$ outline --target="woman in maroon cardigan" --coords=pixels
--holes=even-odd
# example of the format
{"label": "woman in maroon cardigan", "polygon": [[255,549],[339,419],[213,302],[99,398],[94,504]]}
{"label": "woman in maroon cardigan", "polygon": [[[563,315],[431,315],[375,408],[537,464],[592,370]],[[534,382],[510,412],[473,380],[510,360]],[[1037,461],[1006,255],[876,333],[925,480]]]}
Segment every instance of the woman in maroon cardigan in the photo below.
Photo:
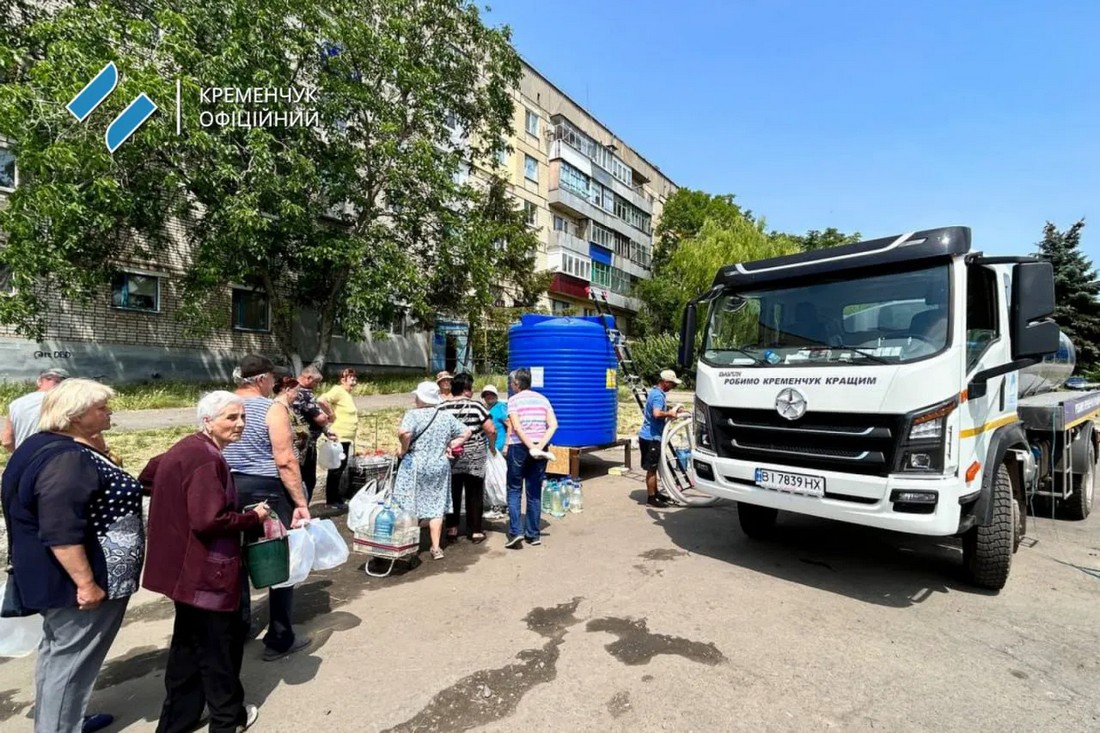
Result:
{"label": "woman in maroon cardigan", "polygon": [[175,603],[175,624],[165,676],[166,696],[157,731],[163,733],[192,730],[199,724],[205,705],[210,710],[210,731],[241,731],[252,725],[259,714],[255,706],[244,704],[244,691],[239,678],[248,629],[241,620],[240,605],[248,596],[241,549],[242,531],[258,526],[269,513],[264,503],[242,513],[238,510],[236,491],[221,450],[241,437],[244,426],[243,400],[230,392],[218,391],[206,395],[197,406],[200,431],[181,440],[165,453],[152,460],[139,479],[151,492],[144,588],[169,596]]}

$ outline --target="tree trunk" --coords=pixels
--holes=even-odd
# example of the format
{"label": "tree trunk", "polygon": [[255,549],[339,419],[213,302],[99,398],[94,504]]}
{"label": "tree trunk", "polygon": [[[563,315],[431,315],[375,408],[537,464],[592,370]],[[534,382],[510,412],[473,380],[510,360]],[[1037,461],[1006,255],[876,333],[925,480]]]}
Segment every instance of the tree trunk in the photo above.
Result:
{"label": "tree trunk", "polygon": [[334,328],[334,306],[330,303],[326,303],[324,307],[318,312],[319,326],[317,350],[312,360],[312,364],[323,371],[331,344]]}

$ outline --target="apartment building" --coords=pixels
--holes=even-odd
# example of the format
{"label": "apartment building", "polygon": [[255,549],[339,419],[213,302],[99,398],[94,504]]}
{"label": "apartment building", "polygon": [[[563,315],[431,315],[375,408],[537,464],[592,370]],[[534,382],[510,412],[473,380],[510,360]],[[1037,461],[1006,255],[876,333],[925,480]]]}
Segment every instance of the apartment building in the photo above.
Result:
{"label": "apartment building", "polygon": [[513,192],[522,203],[530,225],[537,230],[540,241],[538,268],[554,272],[545,303],[552,313],[589,315],[595,312],[586,292],[590,286],[603,289],[622,330],[628,331],[641,303],[631,295],[634,282],[650,277],[654,228],[667,198],[678,188],[671,179],[529,64],[525,63],[523,77],[517,90],[511,152],[501,156]]}
{"label": "apartment building", "polygon": [[[544,303],[552,313],[586,315],[594,312],[586,290],[590,285],[604,289],[621,328],[628,331],[640,304],[630,294],[635,281],[649,277],[653,228],[667,197],[677,188],[670,179],[532,67],[527,64],[515,94],[515,125],[508,147],[497,161],[540,241],[536,267],[555,273]],[[148,261],[123,261],[109,286],[91,304],[56,301],[50,305],[49,327],[42,343],[22,339],[9,328],[0,326],[0,379],[29,379],[48,366],[63,366],[77,374],[114,380],[184,379],[228,379],[233,364],[247,351],[278,352],[271,329],[271,306],[264,293],[234,284],[210,304],[224,311],[226,327],[198,338],[176,317],[182,305],[180,285],[188,257],[187,239],[177,226],[172,244]],[[423,332],[399,316],[393,323],[377,325],[358,336],[334,336],[327,363],[376,371],[424,372],[451,367],[471,354],[466,343],[467,324],[441,318],[432,332]],[[18,161],[0,140],[0,199],[18,186]],[[306,354],[316,328],[312,313],[301,313],[297,326]],[[506,283],[502,289],[501,303],[509,306]],[[476,170],[459,175],[480,175]]]}

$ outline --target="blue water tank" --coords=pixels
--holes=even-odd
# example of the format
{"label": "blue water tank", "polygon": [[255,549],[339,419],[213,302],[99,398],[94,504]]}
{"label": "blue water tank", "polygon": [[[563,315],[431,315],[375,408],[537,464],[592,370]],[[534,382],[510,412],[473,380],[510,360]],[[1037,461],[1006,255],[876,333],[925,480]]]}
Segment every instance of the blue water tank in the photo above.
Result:
{"label": "blue water tank", "polygon": [[537,315],[525,315],[509,330],[509,371],[524,367],[532,370],[532,389],[545,395],[553,407],[560,426],[550,442],[556,446],[577,447],[609,444],[617,440],[617,362],[602,317],[556,317]]}

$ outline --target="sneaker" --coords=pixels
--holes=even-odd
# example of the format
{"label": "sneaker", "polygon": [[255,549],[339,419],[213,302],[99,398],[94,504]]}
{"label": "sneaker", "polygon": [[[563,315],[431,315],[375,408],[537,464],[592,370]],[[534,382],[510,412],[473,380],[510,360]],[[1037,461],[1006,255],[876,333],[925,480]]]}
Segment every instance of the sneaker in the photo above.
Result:
{"label": "sneaker", "polygon": [[95,713],[84,717],[82,724],[82,733],[93,733],[104,729],[111,725],[114,721],[114,716],[109,714],[101,713]]}
{"label": "sneaker", "polygon": [[676,504],[677,502],[671,496],[666,493],[662,491],[658,491],[657,497],[663,501],[668,504]]}
{"label": "sneaker", "polygon": [[519,549],[522,545],[523,539],[524,539],[522,535],[509,535],[506,540],[505,547],[509,549]]}
{"label": "sneaker", "polygon": [[236,727],[237,733],[242,733],[255,724],[258,718],[258,709],[257,705],[247,704],[245,706],[246,720],[244,724]]}
{"label": "sneaker", "polygon": [[664,499],[659,495],[648,496],[646,501],[647,505],[659,508],[666,508],[669,506],[669,502]]}
{"label": "sneaker", "polygon": [[263,661],[275,661],[287,657],[304,649],[310,645],[313,640],[309,637],[298,637],[289,649],[280,652],[270,648],[265,648],[263,655]]}
{"label": "sneaker", "polygon": [[535,546],[541,545],[541,537],[535,537],[533,538],[526,538],[526,542],[530,545]]}

